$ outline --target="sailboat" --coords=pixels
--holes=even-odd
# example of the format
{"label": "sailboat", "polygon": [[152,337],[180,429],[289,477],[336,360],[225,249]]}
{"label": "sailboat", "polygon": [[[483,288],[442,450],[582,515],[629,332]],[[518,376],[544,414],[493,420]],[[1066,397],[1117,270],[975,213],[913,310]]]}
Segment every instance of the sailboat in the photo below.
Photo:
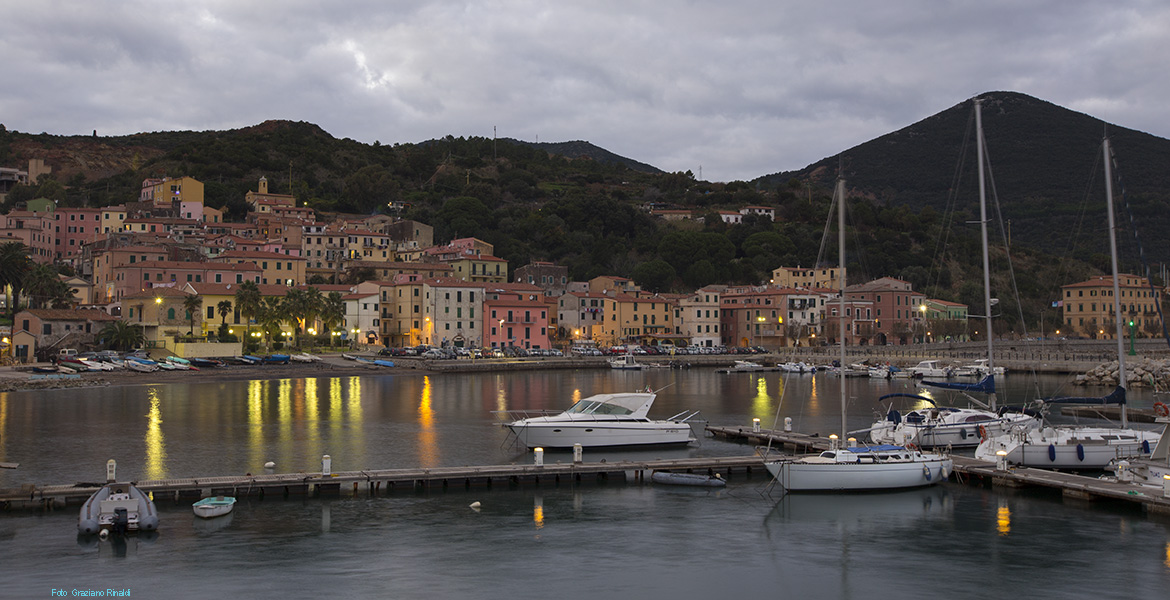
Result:
{"label": "sailboat", "polygon": [[1091,426],[1045,427],[1027,430],[1010,430],[982,441],[976,449],[975,457],[989,462],[1003,456],[1008,463],[1025,466],[1071,469],[1103,469],[1113,462],[1128,458],[1148,457],[1162,435],[1156,432],[1128,427],[1126,407],[1126,374],[1122,309],[1121,311],[1112,184],[1110,139],[1105,138],[1102,145],[1104,154],[1106,198],[1113,279],[1113,293],[1119,368],[1119,382],[1114,391],[1107,396],[1095,398],[1065,397],[1044,400],[1048,404],[1119,404],[1121,408],[1121,427]]}
{"label": "sailboat", "polygon": [[[946,479],[954,467],[951,458],[943,454],[931,453],[896,445],[850,447],[834,434],[830,436],[831,448],[817,455],[769,460],[764,463],[768,471],[785,491],[870,491],[912,488],[936,484]],[[838,203],[839,262],[843,272],[845,262],[845,192],[844,179],[838,178],[835,195]],[[840,364],[845,366],[845,281],[843,276],[840,282],[840,294],[838,311]],[[846,432],[846,408],[847,378],[841,377],[841,429],[843,438]]]}
{"label": "sailboat", "polygon": [[[994,372],[992,302],[990,291],[990,265],[988,249],[987,211],[984,170],[984,147],[980,98],[974,100],[984,276],[985,326],[987,342],[987,358],[979,360],[985,375],[978,383],[922,381],[921,385],[960,392],[970,402],[967,408],[939,406],[934,399],[918,394],[887,394],[878,400],[909,398],[932,406],[911,411],[904,415],[893,408],[892,401],[883,418],[874,423],[868,431],[871,440],[877,443],[914,444],[923,447],[976,447],[983,438],[1002,434],[1009,430],[1026,430],[1039,427],[1040,419],[1022,412],[997,411]],[[971,393],[985,394],[987,403],[973,397]]]}

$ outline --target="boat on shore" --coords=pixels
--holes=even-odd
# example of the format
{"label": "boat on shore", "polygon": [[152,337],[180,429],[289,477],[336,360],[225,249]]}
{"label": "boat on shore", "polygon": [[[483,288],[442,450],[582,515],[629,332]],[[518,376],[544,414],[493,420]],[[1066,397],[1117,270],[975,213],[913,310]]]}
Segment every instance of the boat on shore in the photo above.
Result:
{"label": "boat on shore", "polygon": [[225,496],[216,496],[202,499],[193,504],[193,512],[198,517],[206,519],[217,517],[229,514],[232,510],[236,501],[235,497]]}

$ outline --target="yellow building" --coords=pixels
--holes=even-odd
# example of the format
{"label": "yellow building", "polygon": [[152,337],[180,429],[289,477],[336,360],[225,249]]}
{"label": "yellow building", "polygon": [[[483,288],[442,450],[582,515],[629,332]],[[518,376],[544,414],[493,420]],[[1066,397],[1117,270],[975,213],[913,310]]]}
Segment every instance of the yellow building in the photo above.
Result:
{"label": "yellow building", "polygon": [[638,294],[619,294],[606,297],[604,301],[604,317],[599,333],[595,335],[596,342],[603,345],[641,344],[656,336],[666,336],[674,332],[672,317],[677,302],[658,296],[642,296]]}
{"label": "yellow building", "polygon": [[234,264],[253,263],[260,268],[262,272],[260,284],[282,285],[288,287],[302,284],[306,282],[306,261],[303,257],[292,256],[271,252],[231,250],[218,255],[210,262],[224,262]]}
{"label": "yellow building", "polygon": [[[1116,331],[1112,276],[1098,276],[1086,281],[1062,286],[1062,299],[1063,321],[1067,330],[1060,335],[1084,336],[1096,339],[1116,339]],[[1130,274],[1120,274],[1118,283],[1121,309],[1127,336],[1131,329],[1135,337],[1148,337],[1160,331],[1157,304],[1161,301],[1159,292],[1150,288],[1148,279]]]}
{"label": "yellow building", "polygon": [[838,273],[844,274],[844,270],[838,267],[806,268],[781,267],[772,271],[771,283],[776,286],[784,288],[797,288],[810,289],[815,288],[840,289],[840,278]]}
{"label": "yellow building", "polygon": [[186,176],[178,178],[145,179],[140,194],[140,202],[151,202],[154,206],[167,207],[173,206],[173,202],[177,200],[181,203],[194,203],[203,204],[204,196],[204,187],[203,183],[191,177]]}

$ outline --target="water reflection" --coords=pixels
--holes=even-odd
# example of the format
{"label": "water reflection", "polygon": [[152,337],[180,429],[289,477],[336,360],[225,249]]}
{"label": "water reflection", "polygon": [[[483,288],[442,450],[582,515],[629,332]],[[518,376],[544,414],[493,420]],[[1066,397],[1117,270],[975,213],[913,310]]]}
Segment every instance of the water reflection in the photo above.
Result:
{"label": "water reflection", "polygon": [[[763,421],[773,416],[772,403],[772,399],[768,392],[767,385],[767,379],[761,375],[756,382],[756,394],[752,400],[752,416]],[[778,398],[783,398],[784,384],[783,378],[778,379],[779,389]]]}
{"label": "water reflection", "polygon": [[998,505],[996,516],[997,532],[1000,536],[1005,536],[1009,534],[1011,530],[1011,513],[1010,509],[1007,505],[1006,500],[1000,498]]}
{"label": "water reflection", "polygon": [[434,422],[434,409],[432,405],[433,384],[431,376],[424,376],[422,393],[418,411],[419,430],[418,437],[418,453],[420,465],[425,468],[440,466],[439,453]]}
{"label": "water reflection", "polygon": [[145,461],[145,478],[149,480],[167,479],[165,442],[161,426],[162,422],[159,393],[157,388],[151,387],[148,392],[150,406],[147,416],[147,428],[144,438],[146,454]]}
{"label": "water reflection", "polygon": [[536,531],[544,528],[544,520],[543,499],[541,495],[537,493],[534,497],[533,519]]}

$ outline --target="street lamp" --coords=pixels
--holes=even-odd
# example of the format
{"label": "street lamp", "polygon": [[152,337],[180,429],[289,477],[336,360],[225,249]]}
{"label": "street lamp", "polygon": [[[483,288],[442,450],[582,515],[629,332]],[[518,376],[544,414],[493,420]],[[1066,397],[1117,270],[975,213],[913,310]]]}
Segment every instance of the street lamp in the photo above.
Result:
{"label": "street lamp", "polygon": [[[921,315],[920,317],[922,321],[923,330],[925,333],[926,327],[926,318],[927,306],[924,302],[919,308]],[[924,345],[926,343],[926,339],[925,334],[921,341]]]}

